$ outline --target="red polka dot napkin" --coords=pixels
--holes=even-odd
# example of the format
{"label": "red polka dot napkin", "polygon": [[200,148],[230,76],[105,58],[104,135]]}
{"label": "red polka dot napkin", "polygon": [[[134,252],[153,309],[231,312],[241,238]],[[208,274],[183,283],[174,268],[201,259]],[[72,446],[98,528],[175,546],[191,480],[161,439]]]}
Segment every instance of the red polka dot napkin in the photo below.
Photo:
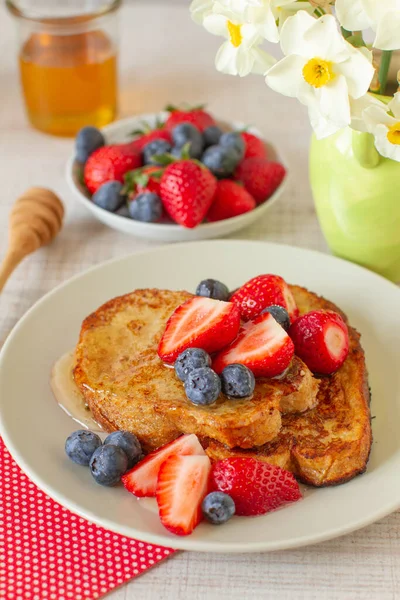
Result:
{"label": "red polka dot napkin", "polygon": [[73,514],[52,500],[36,487],[23,473],[11,457],[0,437],[0,599],[5,600],[89,600],[98,598],[146,570],[173,553],[172,549],[154,546],[107,531]]}

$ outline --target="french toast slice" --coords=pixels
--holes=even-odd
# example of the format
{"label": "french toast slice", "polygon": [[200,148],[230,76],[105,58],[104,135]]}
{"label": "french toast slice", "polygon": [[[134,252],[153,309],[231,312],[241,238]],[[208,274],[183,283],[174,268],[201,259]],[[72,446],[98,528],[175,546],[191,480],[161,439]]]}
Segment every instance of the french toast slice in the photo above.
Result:
{"label": "french toast slice", "polygon": [[[369,405],[370,397],[364,353],[360,344],[360,335],[349,325],[350,349],[349,354],[344,364],[335,374],[321,379],[318,395],[318,404],[315,408],[301,415],[286,415],[282,417],[282,429],[276,438],[263,446],[246,450],[238,448],[230,449],[212,439],[201,439],[202,443],[211,459],[217,460],[232,456],[249,456],[281,467],[291,471],[304,483],[319,487],[344,483],[366,470],[372,442],[372,436]],[[300,287],[290,286],[301,314],[318,309],[327,309],[337,311],[345,318],[344,314],[332,303]]]}
{"label": "french toast slice", "polygon": [[274,439],[281,429],[281,412],[304,411],[316,404],[318,382],[301,360],[295,357],[287,373],[279,379],[259,379],[252,398],[241,400],[232,400],[221,395],[215,404],[207,407],[193,405],[186,397],[183,386],[172,369],[165,366],[158,357],[157,349],[167,321],[174,310],[193,295],[188,293],[157,290],[137,290],[132,293],[109,301],[83,321],[79,342],[76,349],[75,381],[94,417],[108,431],[123,429],[134,432],[139,438],[145,451],[150,451],[174,439],[182,433],[194,433],[203,437],[209,437],[230,447],[252,448]]}

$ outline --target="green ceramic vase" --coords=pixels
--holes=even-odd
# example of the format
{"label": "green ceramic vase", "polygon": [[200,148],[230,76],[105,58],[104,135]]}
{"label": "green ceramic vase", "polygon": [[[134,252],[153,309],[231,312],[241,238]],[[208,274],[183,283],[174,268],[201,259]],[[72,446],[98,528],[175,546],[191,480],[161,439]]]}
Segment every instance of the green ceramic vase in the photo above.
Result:
{"label": "green ceramic vase", "polygon": [[377,272],[395,282],[400,282],[400,163],[380,156],[375,148],[372,135],[365,133],[359,133],[348,128],[322,140],[312,139],[310,154],[310,180],[319,222],[331,251],[336,255],[357,263]]}

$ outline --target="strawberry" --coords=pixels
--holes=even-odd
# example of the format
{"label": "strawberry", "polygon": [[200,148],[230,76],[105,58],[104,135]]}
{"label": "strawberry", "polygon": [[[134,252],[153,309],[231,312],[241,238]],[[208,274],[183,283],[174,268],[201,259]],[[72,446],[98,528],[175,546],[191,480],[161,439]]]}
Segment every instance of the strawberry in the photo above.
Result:
{"label": "strawberry", "polygon": [[193,347],[200,348],[209,353],[215,352],[231,343],[237,336],[240,326],[240,314],[238,309],[234,304],[204,297],[194,297],[178,307],[169,319],[158,348],[158,354],[165,363],[173,363],[182,352],[188,348]]}
{"label": "strawberry", "polygon": [[147,165],[141,168],[136,169],[125,174],[124,180],[125,180],[124,192],[128,195],[130,199],[134,199],[136,195],[148,192],[160,195],[160,183],[164,168],[157,166]]}
{"label": "strawberry", "polygon": [[209,457],[205,455],[201,456],[175,456],[170,458],[162,465],[159,473],[156,494],[161,522],[169,531],[177,535],[189,535],[202,519],[201,503],[209,490],[209,480],[211,469],[211,463]]}
{"label": "strawberry", "polygon": [[147,133],[141,135],[137,138],[128,144],[132,148],[139,152],[141,152],[146,145],[152,141],[158,139],[162,139],[168,142],[172,143],[172,138],[170,132],[164,129],[156,129],[147,132]]}
{"label": "strawberry", "polygon": [[281,468],[249,457],[234,457],[223,459],[213,464],[211,475],[211,488],[229,494],[234,501],[237,515],[246,516],[252,516],[261,515],[277,509],[283,505],[301,500],[302,495],[298,484],[292,473]]}
{"label": "strawberry", "polygon": [[257,203],[261,203],[268,199],[279,186],[283,180],[286,173],[285,169],[281,164],[274,162],[270,162],[263,158],[256,157],[245,159],[237,168],[234,175],[235,179],[241,181],[246,189],[255,199]]}
{"label": "strawberry", "polygon": [[242,132],[242,137],[245,142],[245,150],[244,159],[258,157],[256,158],[260,158],[267,159],[267,153],[265,145],[263,141],[259,138],[253,134],[246,132]]}
{"label": "strawberry", "polygon": [[169,165],[166,169],[161,180],[160,189],[161,198],[166,211],[176,223],[188,228],[193,228],[200,224],[204,219],[212,203],[217,186],[217,180],[207,169],[196,162],[191,160],[179,160]]}
{"label": "strawberry", "polygon": [[126,489],[137,497],[144,497],[155,496],[156,492],[158,474],[161,466],[166,460],[173,456],[188,455],[204,455],[205,453],[196,435],[195,434],[184,435],[156,450],[148,455],[134,467],[122,476],[122,482]]}
{"label": "strawberry", "polygon": [[212,204],[207,216],[208,221],[213,222],[234,217],[253,210],[256,206],[256,202],[248,192],[240,185],[230,180],[220,180],[217,184],[217,190]]}
{"label": "strawberry", "polygon": [[120,144],[101,147],[90,155],[84,167],[84,181],[89,191],[94,194],[100,186],[109,181],[115,180],[123,183],[124,175],[128,172],[141,166],[141,156],[136,150],[131,148],[128,144]]}
{"label": "strawberry", "polygon": [[166,110],[171,113],[166,122],[165,126],[168,131],[172,131],[177,125],[183,122],[190,123],[196,127],[202,132],[210,126],[216,125],[216,122],[210,114],[204,111],[202,106],[186,110],[181,110],[173,106],[168,106]]}
{"label": "strawberry", "polygon": [[349,338],[347,325],[339,314],[328,310],[317,310],[308,313],[298,318],[291,326],[289,330],[289,334],[294,342],[296,354],[304,361],[311,371],[320,374],[331,374],[338,370],[344,362],[349,352]]}
{"label": "strawberry", "polygon": [[249,281],[231,295],[230,300],[238,306],[243,319],[248,320],[257,316],[266,308],[273,305],[279,305],[285,308],[288,312],[292,321],[298,316],[298,310],[294,299],[289,287],[283,278],[277,275],[267,274],[255,277]]}
{"label": "strawberry", "polygon": [[227,365],[238,363],[247,366],[253,373],[255,377],[274,377],[283,373],[289,365],[294,355],[294,344],[284,329],[277,322],[270,313],[264,313],[254,320],[244,324],[239,332],[237,339],[214,357],[213,368],[219,375]]}

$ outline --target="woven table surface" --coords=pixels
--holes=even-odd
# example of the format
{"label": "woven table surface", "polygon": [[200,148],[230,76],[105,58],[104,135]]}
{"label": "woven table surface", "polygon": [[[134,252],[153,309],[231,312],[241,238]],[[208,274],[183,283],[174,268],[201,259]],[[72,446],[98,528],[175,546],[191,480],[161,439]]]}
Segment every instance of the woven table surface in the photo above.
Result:
{"label": "woven table surface", "polygon": [[[121,116],[157,111],[170,102],[177,103],[183,100],[194,104],[205,101],[215,115],[254,124],[280,148],[290,167],[291,181],[287,193],[257,224],[234,235],[238,239],[267,240],[327,251],[314,211],[308,180],[307,158],[310,133],[306,112],[299,104],[269,91],[260,76],[243,80],[220,75],[213,68],[214,55],[220,41],[191,23],[186,4],[142,0],[123,7],[121,57]],[[373,599],[388,600],[400,598],[400,511],[357,533],[313,547],[269,554],[241,555],[222,555],[179,553],[108,596],[114,600],[224,599],[237,600],[245,598],[339,600]],[[8,212],[15,198],[29,186],[42,185],[54,189],[64,201],[67,211],[66,225],[55,242],[28,259],[19,267],[0,296],[0,339],[1,343],[18,320],[33,303],[59,283],[97,263],[155,246],[109,229],[97,222],[81,207],[76,204],[65,182],[65,163],[72,150],[72,140],[49,137],[31,129],[25,119],[18,79],[16,56],[17,49],[13,25],[2,4],[0,11],[0,183],[0,252],[6,249]]]}

